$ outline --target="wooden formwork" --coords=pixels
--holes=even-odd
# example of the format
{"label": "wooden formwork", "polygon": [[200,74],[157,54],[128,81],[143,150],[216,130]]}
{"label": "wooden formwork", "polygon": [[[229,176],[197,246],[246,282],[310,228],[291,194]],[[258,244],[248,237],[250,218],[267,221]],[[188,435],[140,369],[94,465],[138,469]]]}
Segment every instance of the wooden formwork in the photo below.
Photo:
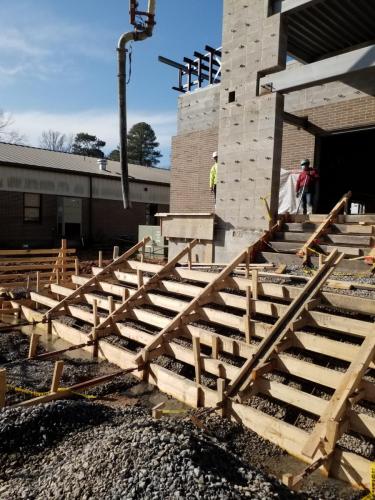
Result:
{"label": "wooden formwork", "polygon": [[0,288],[32,287],[33,289],[56,280],[63,282],[67,282],[76,271],[78,263],[75,256],[76,250],[68,248],[66,240],[62,240],[60,248],[52,249],[30,249],[0,250]]}
{"label": "wooden formwork", "polygon": [[[135,251],[144,246],[142,242],[105,268],[93,268],[93,277],[73,276],[71,285],[51,284],[49,293],[32,293],[31,300],[48,310],[41,313],[23,305],[22,310],[27,319],[45,321],[51,332],[125,369],[133,369],[136,376],[153,384],[163,391],[193,407],[211,408],[238,421],[308,464],[311,471],[318,467],[325,473],[360,487],[369,487],[369,460],[336,444],[343,434],[354,433],[366,441],[375,437],[375,417],[364,408],[375,403],[375,385],[372,378],[367,376],[374,368],[374,330],[375,300],[329,292],[322,289],[342,256],[333,251],[314,276],[303,285],[296,283],[281,284],[265,281],[251,265],[255,247],[247,248],[219,272],[208,272],[179,266],[178,262],[190,252],[194,242],[187,246],[175,259],[163,266],[134,260]],[[280,418],[254,407],[253,400],[257,397],[266,398],[272,402],[294,410],[294,420]],[[66,325],[60,317],[67,315],[91,326],[90,332]],[[299,414],[311,417],[316,423],[310,433],[295,423]],[[172,371],[165,360],[175,360],[183,367],[182,375]],[[240,264],[245,264],[245,276],[235,274]]]}

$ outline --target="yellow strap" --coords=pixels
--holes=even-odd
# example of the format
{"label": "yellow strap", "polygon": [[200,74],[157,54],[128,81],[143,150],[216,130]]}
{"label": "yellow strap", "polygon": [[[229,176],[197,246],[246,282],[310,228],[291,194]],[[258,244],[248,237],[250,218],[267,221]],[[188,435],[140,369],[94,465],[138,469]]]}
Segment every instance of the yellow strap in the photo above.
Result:
{"label": "yellow strap", "polygon": [[[50,394],[50,392],[40,392],[21,387],[15,386],[16,385],[7,384],[7,388],[16,392],[18,392],[38,397],[44,396]],[[96,399],[97,397],[92,395],[88,395],[80,393],[72,392],[72,394],[77,395],[86,399]],[[67,390],[63,388],[59,388],[58,391],[62,392]]]}

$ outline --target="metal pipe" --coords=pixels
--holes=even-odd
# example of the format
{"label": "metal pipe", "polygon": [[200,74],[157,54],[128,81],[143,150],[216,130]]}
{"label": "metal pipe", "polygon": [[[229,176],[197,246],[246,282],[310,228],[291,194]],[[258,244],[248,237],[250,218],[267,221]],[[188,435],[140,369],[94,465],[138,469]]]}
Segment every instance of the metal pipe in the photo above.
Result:
{"label": "metal pipe", "polygon": [[119,121],[120,143],[120,157],[121,177],[122,193],[124,209],[130,208],[129,189],[128,168],[127,133],[127,114],[126,91],[126,62],[127,44],[131,41],[141,41],[152,36],[154,24],[154,19],[156,4],[156,0],[149,0],[147,13],[148,19],[144,31],[135,30],[130,32],[124,33],[120,38],[118,44],[118,73],[119,95]]}

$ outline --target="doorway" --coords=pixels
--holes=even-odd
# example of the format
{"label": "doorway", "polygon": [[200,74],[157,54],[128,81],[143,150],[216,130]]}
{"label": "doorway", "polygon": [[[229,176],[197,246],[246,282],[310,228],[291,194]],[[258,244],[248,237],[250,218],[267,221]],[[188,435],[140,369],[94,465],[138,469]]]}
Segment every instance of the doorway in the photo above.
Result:
{"label": "doorway", "polygon": [[320,137],[317,144],[319,155],[318,165],[320,176],[320,183],[317,207],[317,213],[328,213],[347,191],[352,191],[352,202],[364,204],[366,213],[375,213],[375,194],[374,190],[375,180],[375,157],[374,153],[375,139],[375,128],[369,129],[340,132]]}
{"label": "doorway", "polygon": [[75,242],[80,242],[81,238],[82,222],[82,201],[80,198],[60,197],[58,200],[58,230],[59,236]]}

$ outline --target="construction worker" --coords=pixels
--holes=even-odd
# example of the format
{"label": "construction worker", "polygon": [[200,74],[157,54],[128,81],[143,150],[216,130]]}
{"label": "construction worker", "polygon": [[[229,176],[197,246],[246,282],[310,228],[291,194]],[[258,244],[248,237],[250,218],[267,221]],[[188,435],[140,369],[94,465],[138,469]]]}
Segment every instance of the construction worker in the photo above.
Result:
{"label": "construction worker", "polygon": [[303,170],[300,174],[297,181],[296,188],[296,193],[297,197],[301,197],[301,199],[303,210],[303,214],[308,214],[313,213],[313,202],[316,189],[316,185],[319,178],[319,175],[316,169],[310,166],[310,161],[307,159],[301,161],[301,167]]}
{"label": "construction worker", "polygon": [[215,202],[216,200],[217,180],[218,154],[217,152],[214,152],[212,156],[215,162],[210,171],[210,184],[209,182],[211,192],[214,194]]}

